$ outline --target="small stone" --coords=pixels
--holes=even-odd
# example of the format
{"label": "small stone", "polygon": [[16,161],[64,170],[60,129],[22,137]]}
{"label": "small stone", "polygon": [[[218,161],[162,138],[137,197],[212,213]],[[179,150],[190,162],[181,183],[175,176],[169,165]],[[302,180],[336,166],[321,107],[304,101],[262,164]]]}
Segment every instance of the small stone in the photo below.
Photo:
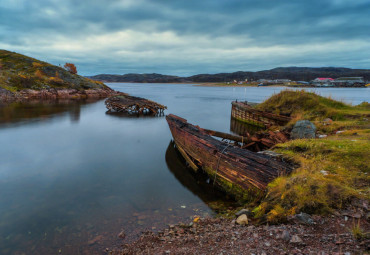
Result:
{"label": "small stone", "polygon": [[346,215],[344,218],[345,221],[348,221],[348,217]]}
{"label": "small stone", "polygon": [[326,138],[328,136],[324,134],[322,135],[318,135],[318,138]]}
{"label": "small stone", "polygon": [[125,234],[124,230],[122,230],[118,235],[118,237],[124,239],[126,235]]}
{"label": "small stone", "polygon": [[289,241],[291,239],[290,234],[287,230],[284,230],[282,234],[281,235],[281,239],[283,239],[285,241]]}
{"label": "small stone", "polygon": [[314,224],[314,222],[310,215],[305,213],[302,213],[294,215],[293,220],[294,218],[294,221],[305,224],[310,225]]}
{"label": "small stone", "polygon": [[291,239],[290,238],[290,243],[294,243],[299,244],[297,243],[302,243],[302,239],[297,235],[293,235]]}
{"label": "small stone", "polygon": [[240,225],[247,225],[248,223],[248,219],[246,215],[244,214],[241,215],[237,218],[236,223]]}
{"label": "small stone", "polygon": [[266,247],[270,247],[271,245],[271,243],[270,242],[265,242],[264,244]]}
{"label": "small stone", "polygon": [[319,172],[325,176],[329,175],[328,174],[328,172],[324,170],[322,170]]}

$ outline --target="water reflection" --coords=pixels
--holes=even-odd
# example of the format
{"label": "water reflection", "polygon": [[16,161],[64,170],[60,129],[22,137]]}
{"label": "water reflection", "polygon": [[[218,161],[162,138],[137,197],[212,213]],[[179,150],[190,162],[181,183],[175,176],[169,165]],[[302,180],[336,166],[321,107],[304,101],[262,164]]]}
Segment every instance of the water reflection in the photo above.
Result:
{"label": "water reflection", "polygon": [[5,126],[17,124],[23,124],[31,122],[44,121],[48,121],[63,114],[68,115],[72,123],[77,123],[80,121],[81,109],[82,106],[96,102],[97,100],[85,100],[81,101],[71,100],[36,100],[38,101],[17,102],[13,102],[9,104],[0,106],[0,127]]}
{"label": "water reflection", "polygon": [[231,117],[230,120],[230,131],[234,133],[235,134],[242,136],[246,136],[247,132],[248,133],[251,135],[252,135],[259,131],[263,129],[263,128],[254,125],[250,125],[237,120],[235,118]]}
{"label": "water reflection", "polygon": [[227,207],[235,205],[235,202],[224,193],[217,189],[207,175],[199,171],[199,173],[195,173],[190,167],[187,167],[186,162],[182,157],[175,147],[176,147],[175,143],[171,141],[168,146],[165,157],[167,166],[170,171],[182,185],[192,192],[193,194],[197,196],[212,209],[217,212],[221,211]]}

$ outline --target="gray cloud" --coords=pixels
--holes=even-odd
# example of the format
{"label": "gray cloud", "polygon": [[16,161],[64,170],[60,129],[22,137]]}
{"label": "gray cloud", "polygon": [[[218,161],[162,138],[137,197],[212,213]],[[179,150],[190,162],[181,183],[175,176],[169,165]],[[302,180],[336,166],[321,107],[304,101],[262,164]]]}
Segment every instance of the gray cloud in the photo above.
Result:
{"label": "gray cloud", "polygon": [[241,70],[259,70],[282,66],[343,66],[357,68],[368,68],[370,63],[370,17],[370,2],[366,0],[351,1],[347,0],[278,1],[204,0],[170,0],[98,0],[88,1],[66,0],[40,0],[36,1],[18,0],[3,0],[0,4],[0,15],[2,19],[0,26],[0,47],[26,54],[56,64],[71,61],[76,63],[81,74],[144,72],[156,72],[182,75],[211,72],[225,72]]}

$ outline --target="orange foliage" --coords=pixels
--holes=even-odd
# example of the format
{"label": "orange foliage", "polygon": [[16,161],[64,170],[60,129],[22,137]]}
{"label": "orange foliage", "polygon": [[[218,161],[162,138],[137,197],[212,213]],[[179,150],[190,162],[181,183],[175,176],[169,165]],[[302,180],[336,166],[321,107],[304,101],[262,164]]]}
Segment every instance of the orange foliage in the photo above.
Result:
{"label": "orange foliage", "polygon": [[35,71],[35,76],[40,79],[43,79],[44,73],[43,75],[42,71],[38,70]]}
{"label": "orange foliage", "polygon": [[73,74],[77,74],[77,70],[76,66],[72,63],[66,63],[64,66],[64,68],[68,71]]}
{"label": "orange foliage", "polygon": [[54,83],[62,84],[63,82],[63,80],[61,78],[57,77],[50,77],[49,80]]}

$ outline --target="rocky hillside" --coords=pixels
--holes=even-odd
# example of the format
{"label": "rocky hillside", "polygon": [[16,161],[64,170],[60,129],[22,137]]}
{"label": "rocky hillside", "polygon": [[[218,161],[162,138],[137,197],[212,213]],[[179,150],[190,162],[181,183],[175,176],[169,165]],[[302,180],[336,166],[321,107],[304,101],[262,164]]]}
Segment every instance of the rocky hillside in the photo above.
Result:
{"label": "rocky hillside", "polygon": [[70,72],[61,67],[55,66],[45,62],[26,56],[16,53],[4,50],[0,50],[0,99],[21,99],[25,98],[29,99],[36,98],[77,98],[96,97],[94,98],[106,97],[115,92],[100,81],[95,81],[88,78],[77,75]]}
{"label": "rocky hillside", "polygon": [[240,71],[231,73],[205,74],[200,74],[187,77],[172,76],[157,74],[136,74],[116,75],[102,74],[89,77],[92,79],[107,82],[158,82],[162,83],[183,82],[226,82],[236,80],[242,80],[249,79],[247,80],[269,79],[289,79],[297,81],[309,81],[319,77],[329,77],[333,78],[346,77],[363,77],[367,80],[370,80],[370,70],[366,69],[337,68],[333,67],[312,68],[306,67],[279,67],[274,69],[255,72],[244,72]]}

